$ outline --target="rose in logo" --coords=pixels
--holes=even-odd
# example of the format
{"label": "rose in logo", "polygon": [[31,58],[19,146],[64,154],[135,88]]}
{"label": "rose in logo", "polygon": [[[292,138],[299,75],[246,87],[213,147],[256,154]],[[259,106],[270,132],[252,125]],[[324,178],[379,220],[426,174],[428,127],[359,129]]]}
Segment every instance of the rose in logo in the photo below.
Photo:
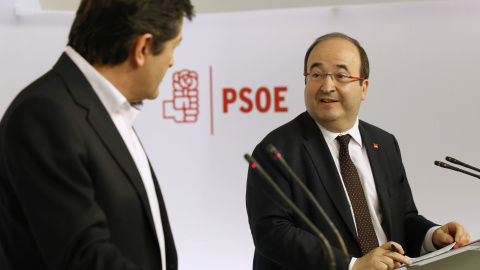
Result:
{"label": "rose in logo", "polygon": [[197,91],[198,81],[198,76],[196,72],[187,70],[182,70],[182,71],[174,73],[173,78],[173,83],[174,91],[184,90],[191,91]]}

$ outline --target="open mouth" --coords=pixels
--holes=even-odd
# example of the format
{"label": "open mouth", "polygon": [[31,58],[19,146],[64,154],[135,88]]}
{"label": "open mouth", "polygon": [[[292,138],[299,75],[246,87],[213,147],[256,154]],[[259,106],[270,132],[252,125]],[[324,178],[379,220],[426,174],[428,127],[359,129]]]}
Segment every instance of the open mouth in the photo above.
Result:
{"label": "open mouth", "polygon": [[320,99],[320,102],[325,103],[332,103],[339,102],[337,100],[327,99],[323,98],[325,99]]}

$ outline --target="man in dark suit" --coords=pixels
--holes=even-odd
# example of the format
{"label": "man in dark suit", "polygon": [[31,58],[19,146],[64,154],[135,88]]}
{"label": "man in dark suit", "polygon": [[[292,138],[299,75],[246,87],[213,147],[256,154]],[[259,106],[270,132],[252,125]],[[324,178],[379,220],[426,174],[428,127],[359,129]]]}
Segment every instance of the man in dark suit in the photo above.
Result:
{"label": "man in dark suit", "polygon": [[[415,257],[456,241],[458,246],[470,243],[470,236],[463,226],[453,221],[440,227],[418,214],[402,162],[398,143],[393,135],[358,119],[361,101],[365,100],[368,86],[369,66],[366,53],[357,40],[340,33],[331,33],[317,39],[307,51],[304,64],[305,80],[305,102],[307,111],[267,135],[257,146],[252,155],[272,177],[283,191],[322,232],[332,247],[336,269],[392,269],[401,263],[410,264],[409,259],[399,254]],[[255,169],[249,168],[246,199],[250,226],[255,246],[253,270],[293,269],[329,269],[331,262],[328,250],[320,239],[306,223],[275,192],[260,176]],[[318,201],[341,235],[348,251],[347,260],[335,235],[329,225],[301,188],[275,160],[266,149],[268,144],[273,144]],[[399,251],[392,251],[392,243]]]}
{"label": "man in dark suit", "polygon": [[51,70],[24,89],[10,105],[0,124],[0,239],[3,252],[9,261],[1,263],[4,269],[40,269],[134,269],[177,270],[177,254],[164,203],[157,180],[142,146],[132,127],[133,120],[139,112],[136,107],[145,99],[157,98],[159,85],[167,69],[173,65],[173,50],[181,42],[183,17],[192,18],[193,8],[189,0],[82,0],[72,26],[66,51]]}

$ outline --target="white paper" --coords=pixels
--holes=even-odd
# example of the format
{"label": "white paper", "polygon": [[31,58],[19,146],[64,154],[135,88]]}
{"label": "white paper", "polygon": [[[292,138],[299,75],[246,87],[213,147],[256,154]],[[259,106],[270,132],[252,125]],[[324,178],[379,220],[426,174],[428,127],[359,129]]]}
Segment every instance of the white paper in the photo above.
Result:
{"label": "white paper", "polygon": [[412,264],[438,255],[442,254],[452,249],[456,242],[453,242],[453,243],[440,249],[433,252],[428,253],[422,256],[414,258],[411,258],[407,256],[412,262]]}

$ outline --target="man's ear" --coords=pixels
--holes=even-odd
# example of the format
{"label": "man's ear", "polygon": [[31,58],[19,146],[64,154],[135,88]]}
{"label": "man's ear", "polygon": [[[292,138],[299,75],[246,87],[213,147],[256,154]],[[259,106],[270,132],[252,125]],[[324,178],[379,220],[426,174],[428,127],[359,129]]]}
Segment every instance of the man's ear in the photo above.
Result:
{"label": "man's ear", "polygon": [[362,101],[366,99],[367,92],[369,84],[368,78],[367,80],[366,78],[363,82],[361,88],[362,86]]}
{"label": "man's ear", "polygon": [[131,49],[131,57],[132,63],[135,67],[139,67],[144,65],[148,54],[152,54],[152,49],[153,35],[150,33],[145,33],[138,36],[137,37],[133,43]]}

